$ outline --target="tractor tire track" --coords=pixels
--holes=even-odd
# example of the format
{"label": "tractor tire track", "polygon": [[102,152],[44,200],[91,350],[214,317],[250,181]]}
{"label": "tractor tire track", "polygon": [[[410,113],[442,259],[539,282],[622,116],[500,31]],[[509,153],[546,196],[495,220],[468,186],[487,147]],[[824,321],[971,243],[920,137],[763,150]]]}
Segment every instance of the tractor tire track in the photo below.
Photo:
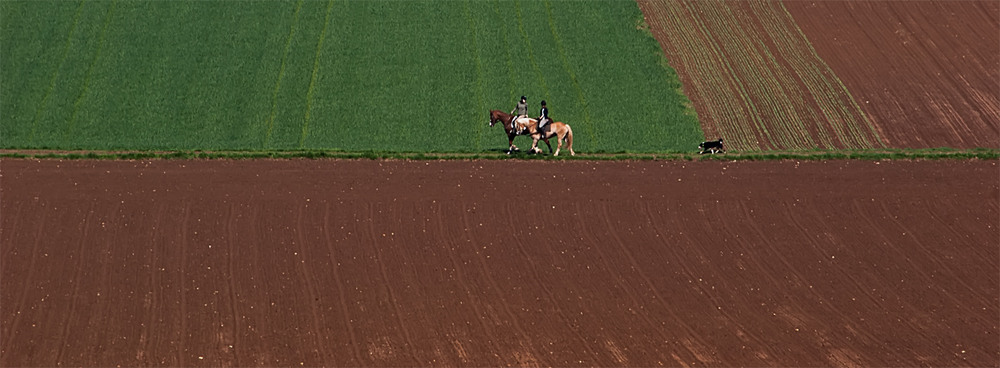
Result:
{"label": "tractor tire track", "polygon": [[[517,317],[510,308],[510,304],[505,294],[504,290],[495,279],[486,259],[480,251],[475,250],[476,257],[488,283],[492,286],[500,300],[501,308],[507,316],[515,330],[522,338],[527,340],[529,346],[535,346],[530,334],[522,325]],[[589,355],[594,359],[593,362],[599,362],[598,356],[590,347],[588,342],[575,324],[569,323],[568,317],[564,317],[569,327]],[[464,227],[467,229],[472,228],[468,210],[463,212],[462,218]],[[479,244],[470,237],[468,240],[470,244]],[[530,352],[534,354],[537,356],[537,352]]]}
{"label": "tractor tire track", "polygon": [[[659,300],[676,324],[678,324],[697,345],[686,343],[676,348],[686,350],[690,355],[692,359],[711,365],[724,364],[724,362],[712,361],[707,361],[707,356],[701,352],[707,347],[712,346],[711,342],[701,338],[702,333],[691,325],[668,304],[661,294],[657,296]],[[681,274],[688,278],[688,287],[711,300],[716,307],[728,304],[717,296],[718,292],[704,286],[702,280],[717,279],[715,272],[700,271],[695,262],[678,262],[677,267],[681,268]],[[675,221],[668,224],[659,220],[657,216],[652,215],[652,209],[647,202],[640,207],[646,220],[660,239],[664,239],[664,248],[678,259],[691,258],[698,261],[697,264],[704,265],[710,263],[705,254],[696,250],[693,255],[681,255],[671,246],[665,243],[665,234],[655,229],[669,229],[674,228],[686,230],[691,227],[679,221]],[[691,236],[688,230],[678,234],[688,242],[698,242],[699,240]],[[722,315],[739,324],[739,319],[729,317],[727,312]],[[685,361],[675,358],[681,365]],[[677,215],[669,217],[677,220]],[[721,312],[717,308],[714,312]]]}
{"label": "tractor tire track", "polygon": [[69,341],[69,334],[73,319],[76,313],[77,304],[80,297],[80,285],[83,281],[81,276],[83,272],[85,256],[84,252],[91,227],[90,225],[91,215],[94,211],[94,206],[92,203],[86,211],[86,214],[79,226],[82,228],[82,234],[78,239],[79,243],[76,250],[77,262],[74,274],[70,281],[73,285],[68,310],[62,323],[63,328],[61,332],[59,341],[65,342],[59,345],[55,355],[56,361],[56,365],[62,365],[64,361],[64,356],[65,348]]}
{"label": "tractor tire track", "polygon": [[47,102],[52,93],[55,88],[61,70],[68,56],[72,38],[75,31],[78,25],[81,14],[86,0],[81,0],[74,15],[73,22],[64,43],[62,55],[53,73],[49,84],[36,112],[31,124],[31,130],[29,138],[29,144],[33,146],[39,121],[44,110]]}
{"label": "tractor tire track", "polygon": [[112,0],[108,8],[99,38],[97,48],[85,74],[81,92],[75,100],[73,104],[73,109],[64,132],[62,142],[63,147],[67,145],[67,140],[73,132],[81,105],[87,94],[93,73],[105,44],[106,36],[118,0]]}
{"label": "tractor tire track", "polygon": [[292,22],[283,53],[276,82],[272,94],[272,102],[269,117],[266,123],[266,132],[263,144],[263,148],[270,148],[270,142],[273,131],[274,122],[277,112],[278,95],[285,72],[287,61],[293,38],[296,32],[299,16],[304,0],[299,0],[294,13]]}
{"label": "tractor tire track", "polygon": [[189,335],[188,329],[187,296],[188,281],[187,272],[188,252],[189,250],[188,241],[191,237],[189,233],[189,226],[192,209],[192,204],[189,202],[184,202],[181,209],[182,212],[181,221],[179,256],[179,271],[178,275],[179,295],[179,331],[180,336],[177,340],[177,352],[178,366],[185,366],[185,360],[187,353],[186,342]]}
{"label": "tractor tire track", "polygon": [[[392,306],[397,324],[398,324],[406,345],[404,350],[409,352],[410,356],[418,366],[422,363],[416,354],[415,344],[410,331],[403,319],[403,314],[397,294],[391,284],[384,258],[382,251],[382,247],[376,247],[375,259],[379,269],[380,274],[385,283],[385,287],[389,297],[389,302]],[[366,229],[372,242],[377,243],[379,238],[377,230],[375,228],[375,221],[376,221],[374,204],[370,203],[365,208],[367,216],[367,224]]]}
{"label": "tractor tire track", "polygon": [[[885,218],[889,219],[897,228],[903,230],[902,233],[916,245],[915,250],[924,259],[932,263],[934,267],[922,267],[919,269],[931,269],[944,274],[950,280],[969,292],[964,297],[956,296],[953,288],[941,288],[941,292],[948,294],[951,299],[958,305],[968,305],[970,297],[974,303],[984,306],[990,305],[994,303],[982,294],[983,290],[978,290],[961,277],[959,277],[952,271],[952,267],[941,260],[938,254],[933,253],[932,248],[924,244],[922,240],[914,234],[913,229],[902,222],[894,212],[887,208],[885,202],[879,202],[879,210],[881,210]],[[976,323],[984,326],[989,324],[989,321],[981,320]],[[931,281],[935,278],[931,277],[926,278],[927,283],[938,283]]]}
{"label": "tractor tire track", "polygon": [[[480,303],[473,297],[474,293],[464,275],[462,266],[456,258],[456,248],[463,246],[450,236],[445,234],[453,234],[445,228],[445,222],[442,218],[437,220],[437,231],[444,240],[447,247],[444,251],[448,254],[449,260],[455,275],[455,279],[462,289],[475,315],[476,322],[483,331],[483,336],[494,352],[498,352],[502,351],[496,340],[494,329],[487,325],[485,321],[486,313],[479,308]],[[435,213],[443,217],[443,207],[439,202],[435,207]]]}
{"label": "tractor tire track", "polygon": [[[834,253],[826,249],[832,248],[817,236],[817,234],[832,234],[831,229],[817,230],[806,224],[816,224],[813,226],[824,226],[824,221],[808,221],[802,218],[809,214],[813,218],[820,218],[814,207],[807,209],[801,209],[797,213],[787,206],[781,211],[786,215],[782,217],[789,219],[795,230],[799,232],[801,238],[808,239],[810,249],[815,255],[814,259],[822,259],[821,264],[834,270],[836,274],[840,275],[839,279],[849,280],[851,282],[839,284],[852,288],[856,292],[866,296],[868,301],[872,303],[882,303],[886,300],[876,295],[870,290],[863,289],[860,285],[868,285],[872,283],[857,276],[840,265]],[[844,311],[842,305],[835,305],[836,301],[831,299],[823,293],[816,291],[815,293],[827,314],[837,316],[841,321],[833,325],[846,326],[851,326],[856,324],[848,313]],[[828,339],[829,327],[822,332],[818,334],[821,345],[830,345]],[[901,308],[908,308],[911,315],[919,315],[919,310],[912,305],[906,304]],[[905,325],[913,334],[919,334],[920,330],[910,324]],[[906,300],[894,291],[895,300]],[[876,341],[874,336],[869,336],[872,342]],[[832,360],[829,364],[837,364],[838,362]],[[840,259],[846,259],[843,253]],[[845,327],[848,332],[851,327]],[[810,291],[814,289],[810,285]]]}
{"label": "tractor tire track", "polygon": [[995,160],[928,161],[732,162],[641,161],[622,163],[595,161],[537,162],[525,165],[505,161],[285,160],[97,161],[4,159],[2,190],[3,313],[2,366],[105,365],[330,365],[561,365],[921,366],[990,365],[993,345],[981,337],[995,334],[997,277],[987,273],[996,266],[997,217]]}
{"label": "tractor tire track", "polygon": [[[774,246],[767,246],[761,250],[769,253],[767,258],[778,260],[783,269],[787,271],[790,277],[786,277],[786,283],[797,290],[803,290],[813,300],[825,300],[825,297],[810,285],[810,281],[806,274],[795,265],[782,250]],[[803,310],[801,305],[797,303],[792,305],[776,305],[774,311],[775,315],[780,316],[789,326],[804,326],[805,322],[799,316],[806,316],[811,315]],[[751,231],[759,239],[765,242],[770,238],[768,234],[754,218],[753,210],[747,206],[741,206],[740,210],[742,211]],[[861,339],[868,344],[877,344],[880,340],[877,336],[866,331],[857,331],[857,338]],[[881,309],[885,308],[884,300],[880,300],[875,296],[869,294],[871,303]],[[824,308],[838,316],[838,319],[846,321],[850,319],[841,311]],[[855,284],[857,281],[852,279]]]}
{"label": "tractor tire track", "polygon": [[340,269],[341,265],[334,246],[335,244],[330,235],[330,216],[331,208],[329,203],[327,203],[324,212],[324,216],[322,230],[325,243],[329,256],[335,283],[337,288],[338,300],[341,310],[342,317],[348,333],[351,345],[351,349],[355,362],[347,365],[359,365],[363,361],[357,336],[354,326],[354,322],[346,298],[346,292],[344,286],[344,282],[340,273]]}
{"label": "tractor tire track", "polygon": [[[17,248],[12,240],[17,238],[17,231],[22,230],[21,225],[21,221],[23,217],[23,208],[26,206],[24,202],[18,202],[17,207],[13,210],[0,211],[0,270],[8,270],[11,265],[10,259],[16,256],[16,250]],[[8,226],[2,221],[10,218],[11,224]],[[2,191],[0,191],[0,195],[3,195]],[[0,347],[4,346],[0,343]]]}
{"label": "tractor tire track", "polygon": [[330,20],[330,15],[332,12],[334,0],[329,0],[325,15],[323,27],[317,42],[316,53],[314,60],[311,79],[308,88],[306,98],[306,106],[304,119],[298,144],[299,149],[303,148],[308,134],[308,130],[311,117],[312,104],[315,84],[319,70],[321,53]]}
{"label": "tractor tire track", "polygon": [[[609,255],[602,248],[602,243],[595,241],[599,238],[590,230],[591,228],[581,217],[577,216],[576,219],[577,225],[584,239],[596,239],[591,242],[596,250],[605,267],[610,279],[614,280],[619,289],[623,291],[637,310],[636,315],[644,321],[650,327],[654,326],[659,336],[659,342],[666,343],[671,340],[668,336],[662,333],[662,329],[664,322],[658,323],[651,319],[648,313],[640,302],[637,296],[638,292],[628,285],[621,273],[614,272],[615,267],[609,263]],[[574,208],[576,213],[581,213],[585,212],[578,202]],[[698,335],[689,330],[691,338]],[[608,232],[613,234],[614,230],[609,229]],[[619,247],[623,247],[623,244],[615,244]],[[698,355],[692,351],[692,356]],[[614,235],[611,236],[620,242]]]}
{"label": "tractor tire track", "polygon": [[310,271],[309,264],[312,260],[307,257],[308,247],[306,246],[305,229],[303,225],[305,220],[304,213],[304,206],[299,205],[297,213],[296,242],[299,246],[298,264],[296,268],[299,270],[301,278],[305,285],[305,289],[308,296],[308,307],[311,313],[312,323],[312,333],[316,351],[320,352],[320,358],[326,362],[334,361],[333,357],[326,349],[326,337],[322,330],[325,324],[321,319],[318,308],[319,296],[314,277]]}
{"label": "tractor tire track", "polygon": [[[749,264],[746,268],[742,266],[741,262],[737,262],[737,267],[742,267],[749,271],[757,271],[766,278],[762,284],[773,285],[780,285],[781,281],[760,260],[752,241],[741,238],[737,235],[737,238],[726,242],[734,245],[735,249],[739,251],[741,255],[747,255],[746,260]],[[754,353],[766,363],[768,358],[780,356],[779,351],[774,348],[772,343],[766,337],[759,333],[752,333],[746,325],[740,323],[740,319],[732,317],[727,311],[726,316],[741,326],[738,331],[742,332],[746,337],[744,341],[748,340],[756,343],[755,348],[765,351],[762,356],[758,351]],[[652,226],[665,249],[672,249],[671,245],[667,241],[666,234],[658,230],[670,228],[690,228],[676,223],[671,226],[660,223],[659,217],[654,214],[649,204],[644,204],[643,208],[646,219]],[[743,230],[738,224],[732,223],[729,216],[719,216],[716,220],[717,232],[722,234],[740,234]],[[680,266],[688,276],[694,276],[694,271],[688,263],[680,262]],[[716,204],[713,213],[721,213],[727,209],[722,206]],[[759,284],[756,289],[761,289]],[[684,237],[690,240],[688,236]]]}
{"label": "tractor tire track", "polygon": [[28,263],[27,274],[22,281],[20,286],[21,290],[21,294],[17,299],[14,309],[13,318],[6,333],[7,337],[3,343],[3,352],[10,352],[12,343],[16,340],[22,318],[23,312],[26,305],[29,292],[33,285],[37,261],[41,246],[42,235],[47,228],[46,218],[46,214],[44,211],[38,223],[31,249],[31,257]]}
{"label": "tractor tire track", "polygon": [[157,335],[157,321],[160,314],[158,291],[163,289],[159,276],[161,271],[159,261],[161,254],[157,251],[160,246],[157,239],[163,226],[162,217],[166,210],[160,207],[153,207],[154,217],[149,234],[149,250],[147,259],[149,272],[148,289],[145,293],[143,305],[146,316],[139,339],[136,359],[139,366],[153,366],[151,359],[151,346],[156,347],[155,342],[151,342]]}
{"label": "tractor tire track", "polygon": [[227,295],[230,303],[232,343],[231,349],[233,366],[237,367],[241,367],[240,360],[239,349],[242,349],[240,338],[240,328],[241,315],[239,307],[240,302],[235,270],[238,244],[237,222],[239,214],[237,210],[237,204],[233,203],[229,205],[229,212],[226,217],[226,224],[225,231],[227,251],[226,261]]}

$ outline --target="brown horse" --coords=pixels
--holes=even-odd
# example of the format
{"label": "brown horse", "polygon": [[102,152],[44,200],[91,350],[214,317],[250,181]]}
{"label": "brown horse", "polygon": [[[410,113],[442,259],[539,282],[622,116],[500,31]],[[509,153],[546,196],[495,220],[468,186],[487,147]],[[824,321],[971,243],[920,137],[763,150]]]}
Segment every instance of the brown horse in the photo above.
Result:
{"label": "brown horse", "polygon": [[550,152],[553,152],[550,144],[548,140],[553,137],[557,137],[557,147],[553,156],[558,156],[563,143],[566,142],[571,155],[575,155],[572,145],[573,136],[571,127],[567,124],[560,122],[554,122],[550,123],[544,127],[544,132],[537,129],[537,119],[523,118],[513,121],[514,116],[505,112],[498,110],[490,110],[489,126],[491,127],[498,123],[502,123],[509,138],[509,145],[508,154],[519,149],[513,143],[514,138],[518,135],[515,125],[521,126],[531,137],[533,141],[530,152],[535,153],[541,153],[541,151],[537,146],[539,140],[543,140],[547,145]]}

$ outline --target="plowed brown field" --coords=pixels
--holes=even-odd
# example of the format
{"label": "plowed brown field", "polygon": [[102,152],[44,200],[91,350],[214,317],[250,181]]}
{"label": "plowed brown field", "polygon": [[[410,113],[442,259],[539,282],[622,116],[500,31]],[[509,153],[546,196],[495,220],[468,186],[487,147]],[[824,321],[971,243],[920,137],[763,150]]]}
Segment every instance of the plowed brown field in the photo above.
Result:
{"label": "plowed brown field", "polygon": [[1000,1],[844,1],[784,1],[785,5],[821,57],[836,73],[880,132],[887,146],[906,148],[955,147],[959,148],[1000,147]]}
{"label": "plowed brown field", "polygon": [[603,366],[993,366],[1000,356],[1000,185],[997,161],[674,162],[376,161],[40,161],[4,159],[0,167],[0,366],[293,366],[490,366],[513,365]]}
{"label": "plowed brown field", "polygon": [[637,0],[655,37],[659,40],[672,66],[676,68],[709,139],[723,137],[735,150],[770,150],[828,148],[869,149],[873,148],[1000,147],[1000,3],[993,1],[768,1]]}

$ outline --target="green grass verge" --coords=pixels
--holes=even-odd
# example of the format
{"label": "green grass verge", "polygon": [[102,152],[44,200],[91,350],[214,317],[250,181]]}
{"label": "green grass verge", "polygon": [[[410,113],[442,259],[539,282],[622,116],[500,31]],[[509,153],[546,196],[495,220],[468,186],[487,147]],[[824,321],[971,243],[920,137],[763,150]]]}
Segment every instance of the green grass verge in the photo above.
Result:
{"label": "green grass verge", "polygon": [[663,62],[659,44],[639,25],[643,16],[634,2],[611,0],[574,1],[531,0],[401,1],[385,0],[155,1],[0,0],[0,149],[281,152],[292,150],[328,152],[415,152],[490,153],[507,145],[500,127],[487,128],[487,109],[510,110],[519,95],[527,95],[534,115],[541,99],[547,100],[554,118],[574,126],[574,147],[580,152],[656,152],[688,149],[705,138],[686,98],[679,91],[676,74]]}
{"label": "green grass verge", "polygon": [[549,160],[554,161],[579,160],[602,161],[655,160],[720,161],[828,160],[965,160],[969,159],[990,160],[1000,159],[1000,149],[982,149],[960,150],[941,148],[942,149],[831,151],[730,153],[711,155],[701,155],[685,152],[583,154],[572,156],[533,155],[522,153],[506,154],[502,152],[474,153],[444,153],[365,151],[356,152],[325,150],[249,151],[36,151],[16,151],[0,152],[0,158],[50,159],[131,160],[160,159],[365,159],[446,160]]}

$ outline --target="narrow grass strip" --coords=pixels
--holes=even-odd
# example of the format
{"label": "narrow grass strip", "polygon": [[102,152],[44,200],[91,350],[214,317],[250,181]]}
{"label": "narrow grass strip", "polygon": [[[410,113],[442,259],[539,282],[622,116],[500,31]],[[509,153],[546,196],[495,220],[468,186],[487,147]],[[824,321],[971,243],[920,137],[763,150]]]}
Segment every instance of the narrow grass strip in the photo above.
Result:
{"label": "narrow grass strip", "polygon": [[685,152],[581,154],[574,156],[560,156],[520,154],[510,155],[502,153],[436,153],[414,152],[358,151],[317,150],[265,151],[23,151],[10,151],[0,152],[0,158],[6,159],[113,160],[181,160],[204,159],[240,160],[255,159],[361,159],[384,160],[532,160],[555,161],[637,161],[650,160],[673,161],[754,161],[800,160],[807,161],[840,160],[867,160],[871,161],[894,160],[1000,160],[1000,150],[981,148],[972,150],[932,149],[833,150],[806,152],[760,152],[701,155]]}
{"label": "narrow grass strip", "polygon": [[80,107],[89,90],[89,84],[105,43],[107,31],[111,22],[112,16],[118,0],[113,0],[109,6],[99,38],[97,47],[93,57],[88,67],[83,83],[82,90],[74,102],[72,114],[68,120],[66,129],[64,129],[61,145],[66,145],[66,141],[72,133],[74,129]]}
{"label": "narrow grass strip", "polygon": [[49,85],[40,103],[32,122],[31,132],[29,136],[29,145],[33,144],[35,137],[38,124],[47,102],[53,91],[59,75],[60,70],[67,59],[72,38],[78,24],[86,0],[81,0],[77,8],[69,31],[64,44],[62,56],[60,60],[52,74]]}
{"label": "narrow grass strip", "polygon": [[274,122],[277,112],[277,98],[282,80],[285,72],[287,60],[289,53],[292,41],[294,37],[299,16],[304,0],[300,0],[297,4],[283,54],[276,83],[272,95],[272,105],[268,120],[266,123],[267,128],[263,148],[269,148],[272,135]]}
{"label": "narrow grass strip", "polygon": [[319,68],[319,64],[322,48],[332,11],[334,0],[329,0],[324,20],[324,24],[318,41],[311,79],[307,92],[306,101],[306,109],[298,146],[299,149],[303,148],[305,140],[308,134],[308,130],[311,114],[311,110],[315,84]]}

